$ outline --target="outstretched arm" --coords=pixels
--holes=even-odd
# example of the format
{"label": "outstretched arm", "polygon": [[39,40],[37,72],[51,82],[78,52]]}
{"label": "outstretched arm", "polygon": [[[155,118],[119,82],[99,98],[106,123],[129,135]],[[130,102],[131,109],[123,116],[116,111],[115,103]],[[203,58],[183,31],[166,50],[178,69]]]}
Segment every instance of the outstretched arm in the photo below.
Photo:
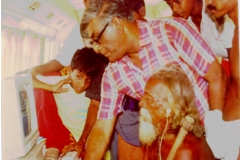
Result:
{"label": "outstretched arm", "polygon": [[38,74],[43,74],[51,72],[55,72],[62,71],[60,70],[64,68],[64,67],[60,62],[54,59],[55,60],[52,60],[44,64],[36,66],[29,70],[29,73],[36,76]]}
{"label": "outstretched arm", "polygon": [[[70,76],[53,84],[51,83],[52,84],[45,83],[39,80],[34,76],[32,76],[33,84],[33,88],[38,88],[46,90],[54,93],[59,93],[66,92],[70,89],[66,88],[61,87],[65,84],[71,83],[71,78]],[[49,78],[53,78],[51,77],[46,77]]]}
{"label": "outstretched arm", "polygon": [[113,130],[116,118],[115,116],[113,119],[103,120],[98,119],[94,125],[88,138],[87,145],[84,156],[84,160],[101,160],[102,156],[103,158],[104,153],[106,150],[110,140],[111,134]]}
{"label": "outstretched arm", "polygon": [[[171,32],[174,39],[174,47],[178,49],[178,53],[180,53],[181,58],[209,83],[209,88],[208,86],[209,105],[210,109],[218,109],[222,110],[223,108],[225,95],[226,91],[226,87],[227,83],[226,75],[219,63],[215,55],[207,43],[195,29],[185,21],[181,19],[176,19],[180,23],[175,23],[168,27]],[[166,28],[168,24],[166,22]]]}
{"label": "outstretched arm", "polygon": [[89,107],[87,117],[85,126],[82,134],[80,140],[76,143],[72,143],[68,145],[63,148],[62,153],[60,156],[63,157],[67,152],[75,150],[78,152],[76,156],[77,157],[82,153],[85,147],[85,144],[87,140],[89,134],[95,122],[96,122],[97,116],[98,111],[100,102],[92,99]]}
{"label": "outstretched arm", "polygon": [[55,85],[50,85],[41,81],[39,81],[36,77],[37,74],[41,74],[40,75],[47,73],[54,72],[62,71],[60,70],[64,68],[64,67],[61,63],[56,60],[52,60],[44,64],[37,66],[36,66],[31,69],[30,69],[28,73],[32,74],[33,83],[33,87],[36,88],[40,88],[51,92],[58,93],[64,92],[69,90],[67,90],[63,89],[62,86],[63,85],[67,83],[70,83],[70,79],[68,78],[59,82]]}

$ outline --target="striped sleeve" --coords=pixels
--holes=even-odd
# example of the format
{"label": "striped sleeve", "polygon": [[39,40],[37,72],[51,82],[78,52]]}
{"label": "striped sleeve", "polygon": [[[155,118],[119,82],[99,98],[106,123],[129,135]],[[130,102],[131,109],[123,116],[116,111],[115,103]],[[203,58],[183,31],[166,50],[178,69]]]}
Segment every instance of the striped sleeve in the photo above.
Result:
{"label": "striped sleeve", "polygon": [[201,36],[200,33],[195,30],[186,20],[178,18],[173,18],[173,23],[169,24],[165,24],[168,25],[171,33],[172,33],[172,37],[174,42],[174,45],[179,53],[180,53],[181,57],[184,61],[188,63],[188,65],[193,67],[193,68],[199,75],[204,76],[207,72],[212,62],[216,59],[216,55],[213,52],[209,46]]}

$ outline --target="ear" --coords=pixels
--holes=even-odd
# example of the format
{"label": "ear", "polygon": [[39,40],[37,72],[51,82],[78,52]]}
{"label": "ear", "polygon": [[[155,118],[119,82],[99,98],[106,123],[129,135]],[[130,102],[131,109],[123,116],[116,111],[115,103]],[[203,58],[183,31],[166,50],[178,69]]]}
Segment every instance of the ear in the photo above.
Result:
{"label": "ear", "polygon": [[69,76],[70,75],[72,71],[71,72],[71,67],[69,66],[64,67],[62,70],[60,70],[61,75],[64,76]]}
{"label": "ear", "polygon": [[170,117],[171,112],[171,108],[167,107],[166,112],[166,117]]}
{"label": "ear", "polygon": [[112,23],[116,26],[117,30],[118,30],[122,31],[123,27],[123,20],[122,19],[117,17],[113,17],[112,19]]}

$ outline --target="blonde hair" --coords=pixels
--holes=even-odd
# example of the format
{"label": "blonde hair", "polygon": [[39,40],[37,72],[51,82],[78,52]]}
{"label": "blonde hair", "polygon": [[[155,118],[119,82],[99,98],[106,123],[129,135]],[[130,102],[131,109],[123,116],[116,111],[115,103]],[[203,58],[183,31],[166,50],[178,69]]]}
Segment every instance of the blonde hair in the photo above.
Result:
{"label": "blonde hair", "polygon": [[172,111],[171,120],[171,124],[169,125],[169,129],[172,130],[176,130],[174,129],[180,128],[180,120],[186,116],[189,116],[193,118],[195,122],[195,123],[199,124],[199,115],[196,107],[194,90],[192,85],[184,71],[183,71],[179,65],[175,64],[169,64],[154,73],[150,78],[152,79],[153,78],[158,80],[165,86],[169,89],[169,93],[166,93],[170,104],[168,107],[170,107]]}

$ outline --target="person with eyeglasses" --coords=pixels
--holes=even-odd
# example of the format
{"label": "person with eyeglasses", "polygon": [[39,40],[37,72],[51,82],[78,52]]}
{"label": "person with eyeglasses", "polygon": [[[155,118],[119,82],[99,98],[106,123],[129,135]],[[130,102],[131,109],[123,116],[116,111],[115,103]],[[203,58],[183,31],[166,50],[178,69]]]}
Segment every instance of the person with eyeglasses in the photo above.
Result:
{"label": "person with eyeglasses", "polygon": [[[98,114],[98,118],[93,127],[89,136],[86,151],[84,157],[85,160],[94,160],[101,159],[104,152],[109,143],[111,134],[115,124],[117,115],[123,110],[122,105],[124,96],[127,95],[138,100],[143,96],[146,82],[153,72],[160,67],[172,62],[179,64],[193,84],[198,112],[202,123],[205,111],[213,107],[217,107],[222,108],[223,106],[227,80],[226,75],[223,71],[218,61],[216,56],[197,31],[191,25],[181,18],[162,18],[154,20],[144,21],[135,21],[134,16],[130,9],[121,2],[114,0],[110,1],[106,1],[99,7],[89,5],[85,11],[80,26],[82,36],[86,38],[91,38],[93,42],[93,47],[96,52],[101,54],[108,58],[110,62],[106,68],[103,77],[101,91],[101,100]],[[148,155],[145,155],[144,147],[138,151],[139,155],[130,155],[132,159],[143,159]],[[102,32],[102,33],[96,44],[95,39]],[[140,123],[137,119],[136,123]]]}
{"label": "person with eyeglasses", "polygon": [[[129,157],[129,153],[132,155],[140,153],[138,151],[138,149],[142,146],[140,142],[139,138],[137,134],[131,134],[133,133],[137,133],[138,131],[139,124],[132,121],[134,119],[138,120],[139,102],[139,100],[133,98],[127,95],[125,95],[123,99],[123,104],[122,102],[123,109],[123,113],[119,114],[116,121],[114,130],[111,137],[110,150],[111,156],[111,160],[119,160],[123,159],[127,160],[126,156],[127,157]],[[134,19],[140,21],[147,21],[145,18],[146,10],[145,6],[145,2],[143,0],[127,1],[126,0],[123,2],[133,10]],[[98,35],[102,35],[104,31],[108,27],[109,23],[107,23],[103,29],[103,31]],[[122,137],[119,142],[118,136]],[[100,40],[99,36],[97,36],[98,38],[96,39]],[[125,145],[121,145],[122,143],[127,144]],[[130,147],[127,150],[126,147]],[[135,157],[136,160],[139,157]],[[129,119],[130,117],[131,119],[130,121]]]}
{"label": "person with eyeglasses", "polygon": [[[122,106],[123,106],[124,110],[123,114],[118,116],[118,120],[116,122],[115,130],[113,134],[112,135],[110,146],[111,159],[114,160],[122,159],[122,157],[120,156],[126,155],[130,152],[128,150],[126,153],[126,149],[124,147],[119,148],[118,145],[119,141],[118,140],[118,134],[120,134],[123,138],[124,143],[129,144],[129,146],[133,146],[134,150],[136,145],[137,147],[141,146],[139,139],[139,137],[133,134],[128,134],[131,132],[137,132],[138,130],[138,125],[137,123],[133,123],[127,119],[125,118],[129,115],[133,118],[135,118],[136,112],[133,112],[139,109],[138,103],[139,101],[133,98],[126,95],[125,94],[124,98]],[[132,10],[134,15],[134,20],[146,21],[145,16],[146,13],[145,8],[145,2],[142,0],[137,0],[133,2],[132,2],[124,0],[122,1],[125,6],[129,6]],[[102,35],[105,31],[109,24],[110,23],[107,23],[95,38],[90,38],[89,44],[93,46],[100,45],[99,39],[100,40]],[[133,154],[133,152],[130,153]]]}
{"label": "person with eyeglasses", "polygon": [[[54,59],[42,65],[36,66],[32,68],[29,72],[33,75],[33,79],[37,74],[43,74],[51,72],[57,72],[61,71],[65,67],[69,66],[74,52],[78,49],[82,48],[85,46],[89,47],[89,43],[87,38],[83,40],[80,34],[79,33],[79,24],[77,24],[72,30],[66,39],[64,43],[59,52]],[[78,156],[84,150],[86,141],[93,124],[94,124],[96,117],[96,115],[100,101],[100,97],[101,83],[102,77],[104,70],[108,63],[108,59],[103,56],[102,57],[101,64],[101,68],[99,73],[93,80],[91,84],[86,91],[86,92],[85,96],[91,99],[87,120],[84,130],[84,131],[80,139],[76,144],[74,143],[68,145],[63,148],[61,156],[62,157],[68,152],[74,150],[78,152]],[[144,11],[142,7],[143,2],[135,1],[134,3],[130,3],[132,4],[136,3],[140,4],[139,12],[137,7],[133,8],[134,11],[136,16],[137,14],[139,18],[143,16],[145,16],[145,8],[144,6]],[[100,4],[104,1],[100,0],[84,0],[84,3],[86,7],[90,4],[93,4],[97,6],[102,5]],[[102,36],[100,35],[99,39]],[[141,8],[141,12],[140,14],[140,10]]]}

